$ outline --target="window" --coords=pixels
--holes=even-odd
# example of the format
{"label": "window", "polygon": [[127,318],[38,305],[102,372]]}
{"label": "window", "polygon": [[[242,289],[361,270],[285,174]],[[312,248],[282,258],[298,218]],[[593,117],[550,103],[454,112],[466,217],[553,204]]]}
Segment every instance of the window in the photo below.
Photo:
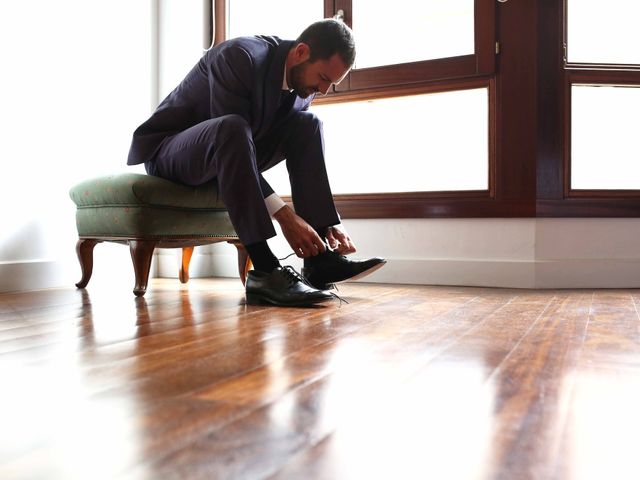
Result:
{"label": "window", "polygon": [[583,196],[590,191],[598,191],[598,195],[621,195],[616,190],[634,190],[640,195],[640,152],[637,136],[637,113],[640,106],[640,87],[640,73],[640,51],[636,25],[640,9],[637,0],[611,0],[604,9],[602,3],[591,0],[566,0],[566,39],[565,79],[568,102],[566,118],[568,136],[566,152],[567,175],[565,181],[565,190],[569,196]]}
{"label": "window", "polygon": [[316,20],[334,16],[341,18],[355,30],[359,50],[356,68],[346,82],[342,82],[339,90],[356,89],[421,82],[438,79],[461,78],[478,75],[488,75],[494,73],[495,55],[495,0],[424,0],[420,2],[408,0],[306,0],[215,0],[215,34],[217,42],[242,35],[266,34],[295,39],[304,27]]}
{"label": "window", "polygon": [[335,90],[343,91],[412,84],[445,79],[454,79],[493,74],[495,61],[495,0],[425,0],[418,2],[407,0],[336,0],[336,10],[342,13],[345,21],[353,28],[362,57],[356,60],[356,67]]}
{"label": "window", "polygon": [[[423,61],[442,58],[474,55],[474,0],[427,1],[417,2],[413,0],[397,0],[391,4],[385,0],[352,0],[353,16],[353,29],[357,32],[358,48],[357,69]],[[403,21],[389,21],[395,18]]]}
{"label": "window", "polygon": [[[410,98],[426,102],[427,93],[453,100],[455,91],[484,92],[487,123],[473,122],[457,133],[458,144],[468,142],[482,131],[487,141],[473,150],[487,152],[485,161],[473,156],[472,165],[483,165],[483,182],[471,184],[460,173],[467,170],[462,162],[456,175],[436,185],[410,178],[402,187],[375,184],[378,191],[364,192],[350,185],[337,185],[336,203],[344,218],[427,217],[638,216],[640,211],[640,182],[635,183],[636,149],[625,112],[637,111],[640,81],[640,57],[635,24],[640,6],[636,0],[572,0],[536,2],[473,0],[473,26],[471,30],[470,0],[408,2],[404,0],[317,0],[316,8],[322,3],[324,18],[341,13],[346,23],[353,27],[360,52],[356,66],[336,90],[313,103],[320,116],[326,116],[327,138],[367,136],[363,121],[344,122],[337,133],[331,133],[332,115],[371,108],[383,105],[390,109]],[[368,174],[371,159],[362,156],[387,156],[360,141],[354,143],[362,147],[350,154],[361,161],[358,171]],[[218,41],[224,38],[225,21],[215,30]],[[226,0],[217,0],[216,9],[224,11]],[[389,131],[398,127],[397,122],[388,120]],[[434,46],[429,34],[442,39]],[[387,48],[395,43],[406,48]],[[330,176],[335,168],[329,159]],[[266,26],[271,20],[261,18]],[[439,19],[429,26],[432,17]],[[393,135],[402,135],[400,128]]]}
{"label": "window", "polygon": [[595,88],[591,86],[573,85],[571,91],[571,116],[572,120],[571,139],[571,189],[640,189],[640,138],[638,134],[638,112],[640,112],[640,88],[607,86]]}
{"label": "window", "polygon": [[567,61],[573,64],[580,63],[603,64],[640,64],[640,54],[639,41],[637,29],[640,16],[640,3],[636,0],[609,0],[605,3],[597,0],[569,0],[567,6]]}
{"label": "window", "polygon": [[[429,94],[413,95],[354,102],[327,104],[311,107],[324,123],[326,158],[333,194],[343,194],[377,192],[381,193],[476,190],[488,190],[488,158],[489,154],[488,133],[488,88],[481,88]],[[289,195],[290,191],[285,166],[282,164],[266,173],[266,178],[279,193]]]}
{"label": "window", "polygon": [[[226,38],[257,33],[275,34],[284,38],[294,38],[309,24],[318,19],[338,15],[353,28],[358,47],[356,65],[344,81],[325,97],[316,99],[313,108],[324,121],[328,168],[333,190],[338,199],[345,194],[377,194],[390,198],[399,193],[423,193],[436,195],[478,192],[484,198],[490,195],[494,157],[493,137],[494,93],[491,83],[495,60],[494,17],[494,0],[426,0],[422,2],[377,0],[320,0],[263,2],[255,0],[227,0],[218,2],[218,11],[223,7],[225,22],[215,26],[224,30]],[[266,175],[275,190],[283,195],[289,192],[286,170],[281,166]],[[374,165],[383,165],[391,159],[399,168],[394,176],[382,176]]]}
{"label": "window", "polygon": [[261,34],[278,36],[284,39],[296,39],[305,27],[317,20],[324,18],[324,6],[322,0],[272,0],[268,1],[250,0],[229,0],[227,4],[227,38],[242,36]]}

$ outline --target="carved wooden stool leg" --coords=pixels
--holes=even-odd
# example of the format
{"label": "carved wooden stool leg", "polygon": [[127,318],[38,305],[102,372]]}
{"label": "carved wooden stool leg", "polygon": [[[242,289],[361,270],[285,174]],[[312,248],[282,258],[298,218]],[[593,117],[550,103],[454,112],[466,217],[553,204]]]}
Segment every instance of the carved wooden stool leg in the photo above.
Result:
{"label": "carved wooden stool leg", "polygon": [[141,296],[145,294],[147,285],[153,252],[157,242],[150,240],[129,240],[130,251],[135,271],[135,286],[133,292],[136,296]]}
{"label": "carved wooden stool leg", "polygon": [[189,267],[194,248],[193,246],[189,247],[182,247],[182,259],[181,266],[179,274],[179,278],[181,283],[187,283],[189,279]]}
{"label": "carved wooden stool leg", "polygon": [[245,285],[247,274],[252,267],[252,263],[247,251],[242,243],[238,242],[228,242],[233,244],[237,248],[238,254],[238,265],[239,275],[243,285]]}
{"label": "carved wooden stool leg", "polygon": [[76,245],[76,251],[81,267],[82,277],[80,281],[76,283],[76,287],[82,289],[86,287],[92,275],[93,265],[93,250],[96,244],[102,242],[94,239],[79,239]]}

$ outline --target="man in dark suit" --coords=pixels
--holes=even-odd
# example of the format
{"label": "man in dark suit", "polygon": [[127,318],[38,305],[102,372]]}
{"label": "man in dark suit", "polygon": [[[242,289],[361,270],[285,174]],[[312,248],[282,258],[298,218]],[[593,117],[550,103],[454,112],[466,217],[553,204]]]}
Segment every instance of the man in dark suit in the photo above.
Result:
{"label": "man in dark suit", "polygon": [[[314,23],[306,29],[295,42],[267,36],[242,37],[226,41],[210,49],[184,79],[159,106],[152,116],[135,131],[128,159],[128,165],[144,163],[148,173],[187,185],[198,185],[215,180],[237,234],[245,246],[255,268],[248,275],[246,287],[248,302],[265,301],[279,305],[307,305],[331,299],[332,295],[325,290],[333,283],[369,273],[383,265],[385,260],[377,258],[361,261],[350,261],[344,255],[355,252],[354,244],[340,223],[333,201],[325,167],[322,125],[318,118],[307,110],[317,92],[324,94],[347,75],[354,62],[355,46],[350,29],[342,22],[328,19]],[[303,277],[290,267],[281,267],[266,241],[275,235],[272,217],[278,221],[285,237],[295,253],[304,260]],[[289,174],[295,211],[284,204],[260,173],[285,159]]]}

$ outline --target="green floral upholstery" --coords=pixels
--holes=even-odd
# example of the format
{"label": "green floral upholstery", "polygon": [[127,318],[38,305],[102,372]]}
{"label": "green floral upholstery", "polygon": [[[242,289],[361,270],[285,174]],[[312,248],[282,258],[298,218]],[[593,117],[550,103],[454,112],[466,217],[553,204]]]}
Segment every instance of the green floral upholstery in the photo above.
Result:
{"label": "green floral upholstery", "polygon": [[195,237],[237,237],[225,207],[219,198],[216,184],[212,183],[197,187],[190,187],[176,184],[160,178],[141,174],[130,173],[96,178],[85,181],[70,189],[71,198],[77,206],[76,219],[79,237],[122,237],[126,238]]}

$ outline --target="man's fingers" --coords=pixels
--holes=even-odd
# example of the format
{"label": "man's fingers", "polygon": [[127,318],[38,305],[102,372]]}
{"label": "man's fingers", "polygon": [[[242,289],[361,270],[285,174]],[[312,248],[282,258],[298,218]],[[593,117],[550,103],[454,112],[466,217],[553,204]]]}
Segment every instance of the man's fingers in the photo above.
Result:
{"label": "man's fingers", "polygon": [[307,258],[316,255],[325,251],[326,247],[318,235],[313,232],[313,235],[309,235],[309,237],[302,240],[302,241],[295,250],[297,255],[302,258]]}
{"label": "man's fingers", "polygon": [[341,243],[338,247],[337,249],[338,253],[343,254],[353,253],[352,252],[352,250],[346,245]]}
{"label": "man's fingers", "polygon": [[329,227],[326,237],[330,247],[333,249],[337,248],[339,243],[336,239],[333,234],[333,229]]}
{"label": "man's fingers", "polygon": [[354,253],[356,250],[355,246],[348,235],[342,235],[341,237],[340,243],[338,247],[338,253],[343,254],[345,254]]}

